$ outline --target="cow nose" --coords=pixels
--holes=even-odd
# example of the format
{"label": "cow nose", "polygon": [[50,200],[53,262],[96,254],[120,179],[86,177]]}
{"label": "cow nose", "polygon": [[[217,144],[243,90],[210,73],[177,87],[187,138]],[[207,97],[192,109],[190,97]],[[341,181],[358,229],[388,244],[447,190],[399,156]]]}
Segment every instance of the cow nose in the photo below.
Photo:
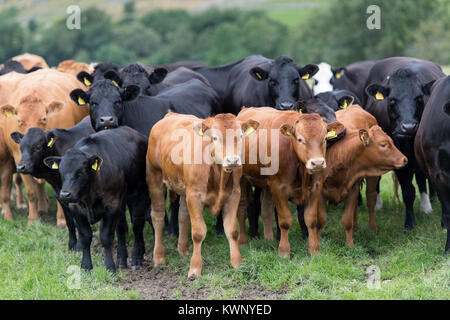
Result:
{"label": "cow nose", "polygon": [[408,158],[406,157],[404,157],[402,161],[403,162],[403,166],[405,166],[408,162]]}
{"label": "cow nose", "polygon": [[240,156],[228,156],[224,158],[223,166],[227,168],[240,166],[241,164],[241,160]]}
{"label": "cow nose", "polygon": [[286,110],[291,110],[293,107],[293,103],[289,102],[282,102],[281,104],[280,102],[281,109]]}
{"label": "cow nose", "polygon": [[107,116],[109,117],[100,117],[100,119],[99,119],[101,124],[104,125],[112,125],[113,123],[113,117],[111,116]]}
{"label": "cow nose", "polygon": [[413,134],[417,131],[418,123],[417,121],[413,121],[411,122],[405,123],[403,122],[401,123],[401,127],[404,132],[408,134]]}
{"label": "cow nose", "polygon": [[307,169],[309,169],[313,171],[319,171],[325,168],[326,168],[326,160],[323,158],[315,158],[308,160],[308,161],[306,165]]}
{"label": "cow nose", "polygon": [[19,174],[20,173],[24,171],[25,169],[25,165],[20,163],[16,166],[16,169]]}
{"label": "cow nose", "polygon": [[70,200],[71,196],[71,193],[67,191],[62,191],[64,190],[60,191],[60,198],[61,200],[66,201]]}

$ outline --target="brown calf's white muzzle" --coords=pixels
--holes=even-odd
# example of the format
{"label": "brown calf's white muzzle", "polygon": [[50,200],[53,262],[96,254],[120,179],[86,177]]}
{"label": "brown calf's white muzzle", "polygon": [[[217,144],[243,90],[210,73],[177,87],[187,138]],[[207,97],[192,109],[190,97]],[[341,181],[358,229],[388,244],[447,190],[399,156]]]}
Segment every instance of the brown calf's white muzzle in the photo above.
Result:
{"label": "brown calf's white muzzle", "polygon": [[326,160],[322,157],[320,158],[313,158],[308,160],[306,164],[306,168],[312,171],[317,172],[322,170],[326,168]]}
{"label": "brown calf's white muzzle", "polygon": [[241,157],[239,156],[228,156],[224,158],[223,163],[223,168],[226,170],[224,171],[230,172],[235,168],[240,167],[242,164]]}

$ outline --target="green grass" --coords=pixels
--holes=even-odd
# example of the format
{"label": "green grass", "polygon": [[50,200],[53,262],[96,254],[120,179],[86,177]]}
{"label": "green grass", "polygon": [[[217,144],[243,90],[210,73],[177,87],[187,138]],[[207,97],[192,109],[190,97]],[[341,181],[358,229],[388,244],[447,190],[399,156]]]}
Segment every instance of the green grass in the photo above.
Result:
{"label": "green grass", "polygon": [[[307,243],[301,239],[300,229],[296,219],[289,235],[292,253],[290,261],[277,256],[277,243],[258,239],[251,239],[249,244],[241,249],[244,264],[235,272],[229,262],[229,249],[225,236],[216,237],[214,227],[215,219],[205,213],[208,231],[202,250],[204,260],[202,277],[193,281],[186,280],[190,260],[178,256],[175,238],[164,235],[168,263],[163,269],[179,277],[180,285],[194,291],[201,288],[212,292],[206,298],[215,299],[255,298],[255,289],[250,296],[246,296],[246,288],[256,286],[258,295],[269,291],[269,297],[292,299],[450,299],[450,258],[443,255],[445,234],[440,225],[440,206],[438,201],[433,202],[433,211],[430,215],[419,212],[418,199],[415,206],[417,223],[415,230],[408,232],[403,231],[404,215],[403,207],[397,207],[391,202],[392,192],[391,178],[389,174],[382,179],[382,194],[384,201],[384,209],[377,213],[378,234],[373,234],[367,227],[368,215],[365,203],[360,207],[359,230],[354,234],[355,248],[346,247],[344,233],[340,221],[343,206],[328,206],[328,220],[321,239],[321,254],[311,257],[307,254]],[[114,276],[104,269],[102,254],[97,249],[93,251],[94,270],[89,273],[81,273],[81,290],[69,289],[66,284],[70,276],[66,269],[72,265],[78,266],[81,258],[79,253],[69,253],[67,249],[67,231],[55,227],[54,215],[45,216],[35,225],[27,226],[25,210],[15,211],[15,222],[0,221],[0,299],[135,299],[140,297],[139,293],[122,289],[117,280],[126,278],[124,274]],[[381,271],[381,288],[377,290],[366,286],[367,268],[372,265],[378,266]],[[146,243],[148,251],[153,237],[147,225],[145,232]],[[176,288],[174,298],[180,294]]]}
{"label": "green grass", "polygon": [[312,14],[317,10],[313,8],[303,8],[301,9],[279,9],[267,10],[266,12],[269,17],[286,25],[291,28],[293,28],[303,24],[311,14]]}

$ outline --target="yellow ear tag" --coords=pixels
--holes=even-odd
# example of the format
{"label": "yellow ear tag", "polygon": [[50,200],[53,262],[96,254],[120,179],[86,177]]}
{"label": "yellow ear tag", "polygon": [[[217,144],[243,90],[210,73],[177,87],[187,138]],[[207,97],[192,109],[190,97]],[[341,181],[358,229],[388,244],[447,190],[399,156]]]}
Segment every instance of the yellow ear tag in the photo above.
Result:
{"label": "yellow ear tag", "polygon": [[91,84],[91,83],[85,76],[84,79],[84,83],[86,86],[90,86]]}
{"label": "yellow ear tag", "polygon": [[245,134],[246,136],[247,134],[247,136],[254,132],[256,130],[251,126],[250,126],[246,129]]}
{"label": "yellow ear tag", "polygon": [[286,130],[286,134],[290,136],[292,135],[291,132],[287,131]]}
{"label": "yellow ear tag", "polygon": [[348,107],[347,100],[344,100],[344,104],[340,107],[343,109],[346,109]]}
{"label": "yellow ear tag", "polygon": [[337,73],[336,76],[337,79],[340,79],[342,75],[340,74],[342,73]]}
{"label": "yellow ear tag", "polygon": [[55,162],[53,163],[51,168],[54,169],[58,169],[59,167],[57,163],[58,162]]}
{"label": "yellow ear tag", "polygon": [[200,136],[203,136],[204,134],[203,130],[201,129],[203,128],[200,128],[199,133]]}
{"label": "yellow ear tag", "polygon": [[383,100],[384,98],[383,94],[379,92],[377,92],[375,96],[375,100]]}
{"label": "yellow ear tag", "polygon": [[80,97],[78,97],[78,104],[80,105],[84,105],[87,103],[84,101],[85,100]]}
{"label": "yellow ear tag", "polygon": [[94,163],[91,167],[93,168],[91,169],[98,170],[98,160],[96,159]]}
{"label": "yellow ear tag", "polygon": [[48,147],[52,147],[52,146],[54,142],[54,138],[52,137],[48,143],[47,145]]}
{"label": "yellow ear tag", "polygon": [[309,73],[306,74],[301,77],[303,80],[305,80],[309,79],[310,75]]}
{"label": "yellow ear tag", "polygon": [[111,80],[116,87],[120,87],[119,86],[116,81],[112,80]]}
{"label": "yellow ear tag", "polygon": [[301,108],[298,110],[299,114],[303,114],[303,112]]}
{"label": "yellow ear tag", "polygon": [[362,142],[366,143],[365,142],[365,138],[364,134],[361,134],[360,139],[361,137]]}
{"label": "yellow ear tag", "polygon": [[11,111],[6,111],[5,113],[6,117],[12,117],[12,115],[13,115]]}
{"label": "yellow ear tag", "polygon": [[337,135],[335,131],[328,131],[327,134],[327,139],[332,139],[337,137]]}
{"label": "yellow ear tag", "polygon": [[255,73],[259,80],[260,79],[261,81],[262,78],[260,74],[259,73]]}

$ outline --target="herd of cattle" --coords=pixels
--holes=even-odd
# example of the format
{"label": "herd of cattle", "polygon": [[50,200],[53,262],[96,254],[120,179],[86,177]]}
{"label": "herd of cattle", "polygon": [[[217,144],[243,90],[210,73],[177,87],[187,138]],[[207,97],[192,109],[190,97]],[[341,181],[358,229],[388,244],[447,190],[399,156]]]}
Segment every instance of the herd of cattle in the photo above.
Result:
{"label": "herd of cattle", "polygon": [[[308,251],[312,255],[320,251],[320,236],[327,219],[325,203],[345,203],[342,222],[348,245],[353,246],[353,231],[358,227],[357,214],[361,183],[365,180],[370,229],[376,232],[375,209],[383,206],[379,191],[379,176],[394,170],[402,191],[406,212],[405,228],[410,229],[415,225],[413,206],[416,191],[412,182],[414,175],[420,191],[421,210],[431,212],[429,195],[437,194],[442,206],[442,227],[447,229],[446,254],[450,251],[450,80],[436,63],[408,57],[397,57],[355,63],[343,68],[332,68],[327,64],[298,66],[292,59],[282,56],[274,60],[259,56],[251,56],[223,66],[211,67],[195,62],[182,62],[153,67],[134,64],[119,66],[109,63],[86,64],[68,60],[51,69],[42,57],[24,53],[7,61],[0,67],[0,108],[2,133],[0,137],[0,197],[4,219],[13,220],[10,203],[13,180],[17,188],[16,207],[28,207],[28,222],[39,220],[39,215],[48,211],[48,201],[43,182],[51,184],[58,200],[57,225],[69,227],[69,250],[82,250],[82,269],[93,269],[90,251],[92,237],[91,224],[101,221],[100,240],[105,252],[105,267],[114,272],[116,268],[112,252],[115,232],[117,236],[117,266],[127,268],[126,235],[128,231],[126,212],[128,207],[135,239],[131,262],[132,268],[142,267],[145,250],[143,230],[147,220],[154,230],[153,258],[155,266],[165,262],[164,231],[178,235],[178,251],[181,256],[189,255],[189,230],[194,244],[188,276],[199,276],[202,268],[201,246],[207,232],[203,214],[204,207],[217,218],[216,231],[224,232],[229,243],[232,266],[236,268],[242,261],[239,246],[249,242],[245,225],[248,216],[250,236],[258,236],[258,216],[262,216],[265,239],[273,240],[273,221],[275,216],[280,240],[278,252],[281,257],[290,257],[288,234],[294,220],[288,201],[296,205],[303,238],[308,237]],[[182,161],[173,161],[173,151],[180,143],[172,134],[181,129],[190,140],[200,139],[200,151],[211,155],[213,161],[193,162],[194,144],[181,149]],[[276,143],[278,150],[278,170],[269,174],[263,174],[273,164],[263,156],[249,162],[251,148],[270,150]],[[166,213],[166,199],[170,200],[170,223]],[[278,132],[275,136],[261,134],[265,130]],[[22,181],[25,185],[27,204],[22,193]],[[229,138],[227,129],[239,133]]]}

